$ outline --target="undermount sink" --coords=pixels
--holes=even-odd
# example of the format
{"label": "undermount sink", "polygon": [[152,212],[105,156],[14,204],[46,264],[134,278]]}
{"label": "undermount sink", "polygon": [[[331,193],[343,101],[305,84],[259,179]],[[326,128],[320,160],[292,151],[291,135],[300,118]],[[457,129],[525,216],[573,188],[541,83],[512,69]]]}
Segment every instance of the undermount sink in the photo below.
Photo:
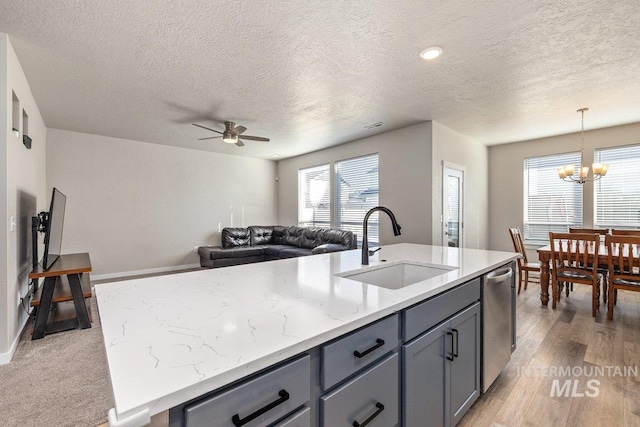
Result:
{"label": "undermount sink", "polygon": [[337,276],[364,283],[390,289],[399,289],[441,275],[445,274],[458,268],[442,265],[433,266],[429,265],[424,265],[412,262],[401,262],[386,266],[357,270],[339,274]]}

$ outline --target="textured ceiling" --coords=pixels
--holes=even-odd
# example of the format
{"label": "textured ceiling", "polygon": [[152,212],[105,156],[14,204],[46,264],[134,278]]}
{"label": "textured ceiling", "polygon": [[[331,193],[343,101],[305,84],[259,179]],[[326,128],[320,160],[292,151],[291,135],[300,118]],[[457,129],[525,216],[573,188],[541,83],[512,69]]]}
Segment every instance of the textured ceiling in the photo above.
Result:
{"label": "textured ceiling", "polygon": [[[640,121],[640,0],[559,0],[379,0],[231,1],[177,0],[172,2],[126,1],[83,1],[1,0],[0,5],[0,31],[8,33],[48,127],[269,159],[275,153],[288,157],[427,120],[436,121],[478,141],[493,144],[579,131],[580,118],[575,109],[589,106],[584,122],[587,129]],[[217,140],[196,141],[211,134],[189,124],[194,122],[222,130],[225,119],[248,127],[246,134],[271,137],[271,143],[250,142],[243,149]],[[444,55],[431,63],[419,59],[419,52],[432,44],[444,47]],[[363,127],[382,120],[387,125],[370,131]]]}

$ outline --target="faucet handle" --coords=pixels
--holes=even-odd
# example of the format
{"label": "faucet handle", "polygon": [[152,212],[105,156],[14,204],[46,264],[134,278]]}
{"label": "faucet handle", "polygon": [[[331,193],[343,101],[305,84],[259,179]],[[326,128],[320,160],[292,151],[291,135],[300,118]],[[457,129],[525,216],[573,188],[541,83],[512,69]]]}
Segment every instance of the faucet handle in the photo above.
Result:
{"label": "faucet handle", "polygon": [[369,256],[372,256],[373,254],[381,249],[381,247],[376,248],[378,249],[373,250],[369,250],[368,252]]}

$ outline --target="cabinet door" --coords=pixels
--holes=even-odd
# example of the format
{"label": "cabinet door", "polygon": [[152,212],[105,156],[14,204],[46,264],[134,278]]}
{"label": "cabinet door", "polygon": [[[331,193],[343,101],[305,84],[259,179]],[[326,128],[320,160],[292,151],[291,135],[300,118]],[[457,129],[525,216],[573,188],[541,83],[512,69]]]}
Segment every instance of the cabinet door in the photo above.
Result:
{"label": "cabinet door", "polygon": [[456,425],[471,406],[478,398],[480,394],[480,304],[477,303],[452,318],[449,325],[454,335],[454,360],[450,363],[451,367],[450,377],[451,387],[451,411],[452,419],[451,425]]}
{"label": "cabinet door", "polygon": [[403,385],[402,391],[403,413],[403,425],[407,427],[443,426],[449,425],[449,410],[448,401],[449,387],[448,374],[450,361],[446,357],[452,357],[452,335],[447,334],[449,323],[445,322],[407,344],[402,347]]}

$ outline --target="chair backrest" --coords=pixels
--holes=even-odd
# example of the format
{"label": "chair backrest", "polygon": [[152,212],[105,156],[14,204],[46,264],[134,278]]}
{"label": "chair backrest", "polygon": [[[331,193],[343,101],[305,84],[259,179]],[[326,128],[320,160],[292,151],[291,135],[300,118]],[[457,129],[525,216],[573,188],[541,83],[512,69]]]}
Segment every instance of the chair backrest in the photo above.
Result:
{"label": "chair backrest", "polygon": [[609,234],[610,229],[602,229],[582,228],[569,228],[569,233],[592,234],[605,235]]}
{"label": "chair backrest", "polygon": [[598,252],[599,252],[600,240],[598,234],[578,233],[557,233],[549,232],[552,268],[555,281],[557,276],[562,276],[561,280],[580,283],[597,285]]}
{"label": "chair backrest", "polygon": [[621,235],[636,236],[640,236],[640,229],[634,229],[636,230],[630,229],[612,229],[611,232],[612,235]]}
{"label": "chair backrest", "polygon": [[608,251],[608,265],[610,277],[612,282],[619,280],[640,282],[640,235],[611,235],[606,237],[605,243]]}
{"label": "chair backrest", "polygon": [[[528,262],[525,248],[522,236],[520,231],[518,227],[514,228],[510,228],[509,231],[513,244],[514,250],[522,255],[522,261],[526,263]],[[517,261],[520,262],[520,259]]]}

